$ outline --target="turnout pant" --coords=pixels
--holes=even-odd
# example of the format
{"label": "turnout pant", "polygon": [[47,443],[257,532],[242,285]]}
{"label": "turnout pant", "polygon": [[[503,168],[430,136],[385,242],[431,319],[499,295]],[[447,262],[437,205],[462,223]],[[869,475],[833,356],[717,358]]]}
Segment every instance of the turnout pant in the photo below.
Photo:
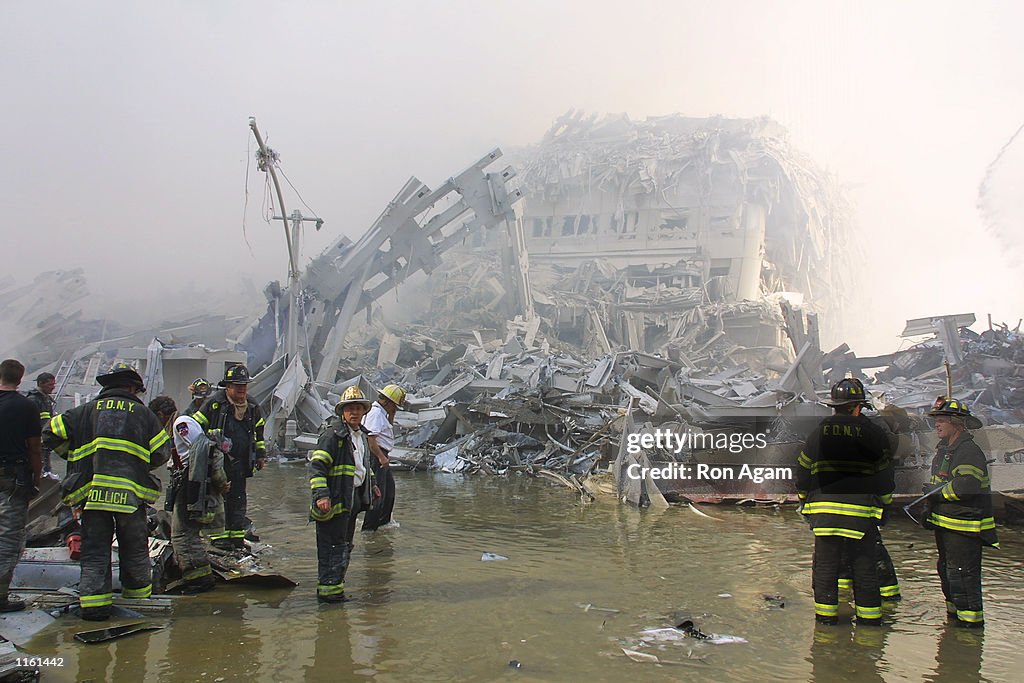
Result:
{"label": "turnout pant", "polygon": [[16,487],[14,477],[0,476],[0,600],[6,599],[14,571],[25,545],[29,498],[27,489]]}
{"label": "turnout pant", "polygon": [[877,623],[881,616],[881,598],[875,556],[875,539],[878,535],[878,529],[872,526],[860,540],[836,536],[815,536],[815,542],[812,577],[816,616],[826,619],[838,617],[838,583],[840,567],[844,554],[848,557],[852,568],[856,616],[859,622]]}
{"label": "turnout pant", "polygon": [[182,578],[186,581],[191,582],[211,574],[211,569],[208,556],[200,535],[203,525],[189,518],[187,507],[187,486],[180,486],[176,494],[171,519],[171,542],[176,561],[182,573]]}
{"label": "turnout pant", "polygon": [[363,510],[357,493],[357,499],[353,509],[323,522],[316,522],[316,532],[318,567],[318,578],[317,595],[325,597],[334,596],[343,594],[345,577],[350,559],[358,513]]}
{"label": "turnout pant", "polygon": [[249,522],[247,516],[246,472],[240,461],[225,458],[225,473],[230,483],[230,489],[224,496],[224,530],[219,532],[210,534],[211,541],[220,541],[228,538],[237,545],[242,545]]}
{"label": "turnout pant", "polygon": [[390,467],[382,467],[378,461],[374,460],[372,464],[376,483],[381,493],[381,498],[375,506],[371,506],[364,514],[362,531],[371,531],[391,522],[395,501],[395,480]]}
{"label": "turnout pant", "polygon": [[148,554],[148,540],[149,534],[145,509],[141,507],[129,514],[92,510],[85,510],[81,517],[82,536],[80,594],[81,609],[106,607],[112,604],[111,547],[115,532],[118,540],[120,569],[119,575],[122,586],[122,596],[126,598],[148,598],[152,592],[151,564]]}
{"label": "turnout pant", "polygon": [[[881,596],[883,600],[898,600],[901,596],[899,583],[895,568],[890,555],[882,540],[881,534],[877,532],[874,555]],[[839,583],[839,589],[848,589],[853,587],[853,571],[850,559],[844,551],[841,563]]]}
{"label": "turnout pant", "polygon": [[982,551],[982,541],[975,535],[965,534],[937,528],[935,535],[938,552],[937,569],[946,603],[947,613],[955,616],[959,621],[971,624],[980,624],[984,622],[981,577]]}

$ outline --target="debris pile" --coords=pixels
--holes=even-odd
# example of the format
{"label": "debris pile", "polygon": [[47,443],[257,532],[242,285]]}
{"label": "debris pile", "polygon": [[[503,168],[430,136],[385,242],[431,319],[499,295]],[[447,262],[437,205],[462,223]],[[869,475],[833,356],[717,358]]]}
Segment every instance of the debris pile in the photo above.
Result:
{"label": "debris pile", "polygon": [[972,313],[908,320],[902,336],[912,338],[931,333],[932,337],[892,354],[868,358],[858,358],[845,344],[826,355],[825,366],[833,377],[848,372],[861,373],[866,370],[877,370],[869,389],[885,403],[892,404],[919,415],[930,409],[936,397],[948,394],[945,361],[950,365],[951,379],[956,397],[966,401],[974,413],[986,424],[1024,424],[1024,335],[1020,331],[1020,323],[1012,329],[1005,325],[993,325],[990,320],[988,329],[979,334],[968,329],[976,320]]}
{"label": "debris pile", "polygon": [[[601,266],[603,275],[628,278],[620,304],[647,288],[636,306],[624,308],[638,314],[642,332],[644,303],[653,305],[655,315],[676,305],[685,310],[702,303],[756,301],[764,294],[799,291],[828,326],[826,337],[838,327],[844,306],[843,293],[851,291],[853,274],[839,262],[857,251],[848,204],[835,180],[789,144],[786,129],[770,119],[691,118],[677,114],[634,121],[625,115],[596,116],[571,111],[557,120],[539,144],[510,154],[519,173],[524,229],[532,272],[544,264],[575,265],[604,258],[623,273],[616,274]],[[632,350],[651,352],[642,333],[626,340]],[[769,345],[774,341],[745,340],[744,346]]]}
{"label": "debris pile", "polygon": [[[428,342],[435,353],[404,369],[395,364],[364,372],[334,387],[335,394],[357,381],[370,391],[395,381],[410,391],[404,410],[398,413],[399,437],[392,459],[410,468],[433,468],[448,472],[525,473],[566,477],[568,485],[579,488],[576,477],[593,472],[599,464],[616,458],[624,429],[634,423],[633,412],[652,420],[675,420],[685,425],[709,424],[745,413],[753,415],[803,414],[823,409],[799,394],[782,388],[788,367],[783,353],[776,347],[778,365],[766,364],[759,372],[753,363],[729,359],[726,366],[708,363],[705,369],[689,366],[664,356],[620,350],[592,361],[554,349],[537,332],[536,318],[532,324],[513,320],[510,325],[524,334],[510,334],[507,340],[482,341],[478,332],[469,343],[434,332]],[[413,345],[427,338],[419,328],[411,336]]]}

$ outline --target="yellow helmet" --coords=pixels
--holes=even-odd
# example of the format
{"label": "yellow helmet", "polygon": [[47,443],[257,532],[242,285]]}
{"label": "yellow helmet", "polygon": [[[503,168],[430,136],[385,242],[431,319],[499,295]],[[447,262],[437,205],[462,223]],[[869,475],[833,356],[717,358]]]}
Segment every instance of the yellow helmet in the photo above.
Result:
{"label": "yellow helmet", "polygon": [[391,384],[384,387],[379,393],[399,407],[403,404],[407,393],[399,385]]}
{"label": "yellow helmet", "polygon": [[344,406],[352,404],[362,404],[367,411],[371,408],[371,403],[365,396],[358,386],[353,385],[345,389],[339,401],[335,407],[335,412],[340,415]]}

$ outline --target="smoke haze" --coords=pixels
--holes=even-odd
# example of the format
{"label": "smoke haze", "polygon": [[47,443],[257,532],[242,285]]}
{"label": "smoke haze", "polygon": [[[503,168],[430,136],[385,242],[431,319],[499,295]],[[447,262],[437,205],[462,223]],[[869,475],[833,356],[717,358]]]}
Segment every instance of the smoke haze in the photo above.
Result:
{"label": "smoke haze", "polygon": [[[794,144],[838,176],[857,207],[867,260],[848,263],[867,277],[860,297],[871,317],[839,322],[858,355],[893,351],[904,319],[967,311],[1015,325],[1022,312],[1020,253],[1005,252],[979,210],[979,187],[998,152],[1024,121],[1024,65],[1018,46],[1024,8],[1014,3],[527,2],[486,3],[80,2],[4,3],[0,7],[0,82],[5,99],[0,152],[0,203],[5,209],[4,233],[19,253],[5,271],[25,285],[40,271],[83,267],[92,293],[85,313],[113,317],[110,307],[160,319],[172,309],[230,307],[244,289],[256,299],[267,280],[287,280],[287,259],[282,225],[268,221],[264,176],[255,169],[248,117],[253,115],[309,209],[291,192],[286,207],[325,218],[324,230],[304,232],[303,253],[308,259],[341,234],[357,239],[411,174],[433,187],[492,149],[533,144],[567,109],[628,113],[633,119],[679,112],[689,116],[773,117],[789,129]],[[986,216],[1008,234],[1019,232],[1020,221],[1000,212]],[[1020,187],[1020,164],[1004,174],[1000,187]]]}

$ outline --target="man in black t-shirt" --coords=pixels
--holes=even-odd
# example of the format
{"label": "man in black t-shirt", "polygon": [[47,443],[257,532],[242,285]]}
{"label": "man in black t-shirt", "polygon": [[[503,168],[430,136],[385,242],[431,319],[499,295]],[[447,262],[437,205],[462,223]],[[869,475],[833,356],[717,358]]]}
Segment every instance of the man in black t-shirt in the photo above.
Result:
{"label": "man in black t-shirt", "polygon": [[40,423],[39,412],[35,404],[17,391],[26,369],[18,360],[8,359],[0,362],[0,612],[10,612],[24,609],[26,603],[8,595],[11,580],[25,543],[29,499],[37,492],[41,473]]}

